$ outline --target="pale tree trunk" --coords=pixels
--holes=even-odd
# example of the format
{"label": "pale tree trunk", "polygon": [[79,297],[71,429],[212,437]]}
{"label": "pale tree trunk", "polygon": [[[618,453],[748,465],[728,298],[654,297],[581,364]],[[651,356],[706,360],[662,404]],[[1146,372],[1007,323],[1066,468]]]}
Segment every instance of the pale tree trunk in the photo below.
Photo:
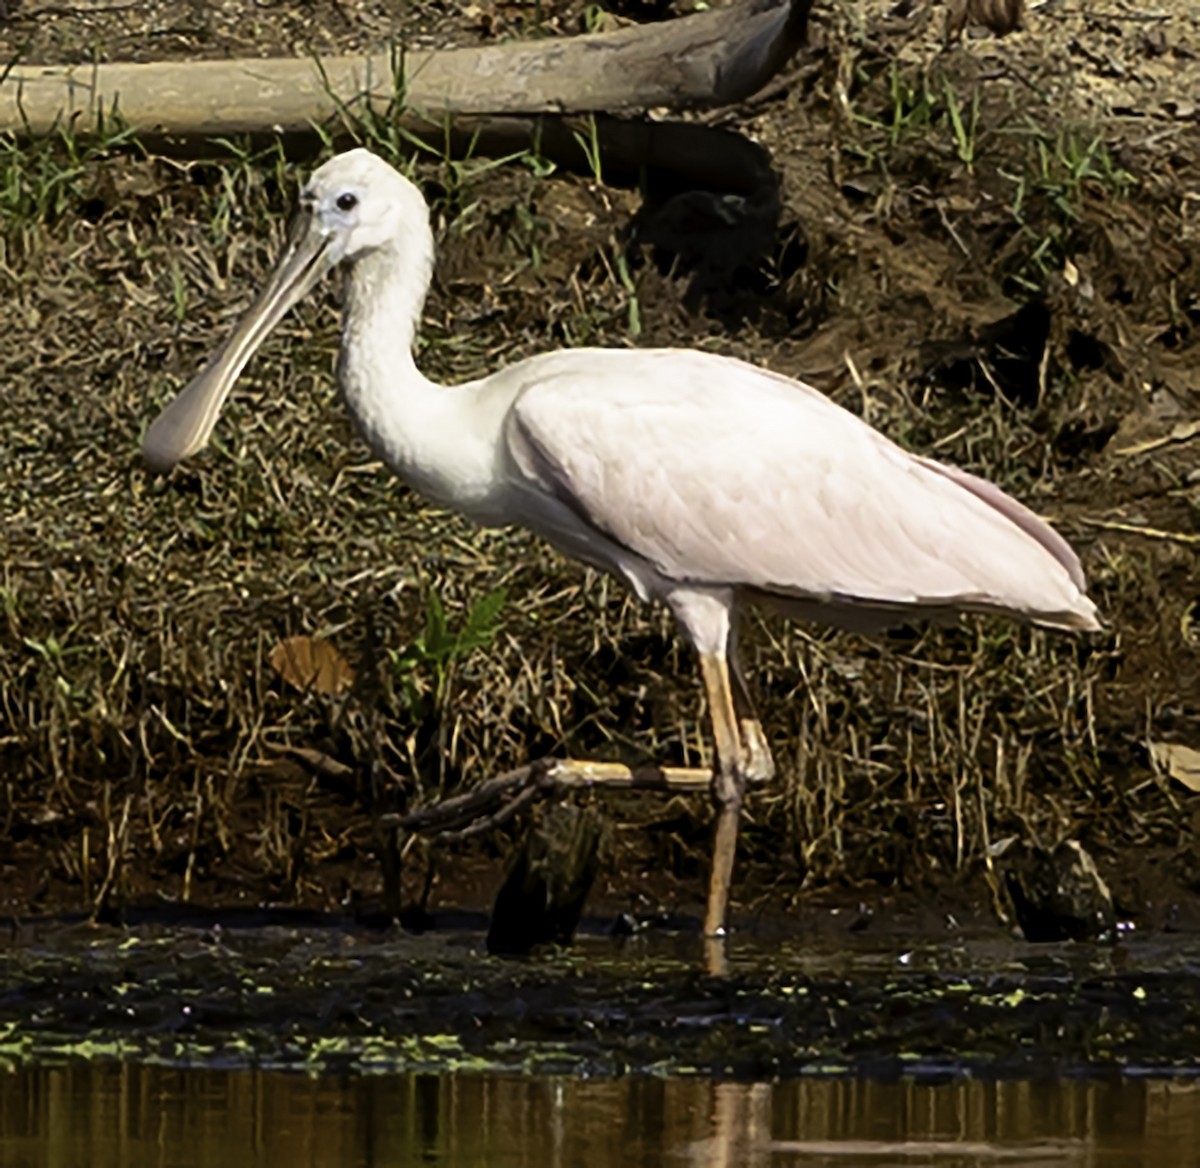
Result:
{"label": "pale tree trunk", "polygon": [[407,54],[73,66],[13,66],[0,76],[0,131],[42,135],[65,123],[89,130],[101,119],[116,117],[139,133],[186,139],[261,133],[284,134],[309,131],[315,124],[335,131],[354,111],[403,112],[427,125],[463,115],[555,115],[592,112],[625,113],[726,105],[747,97],[771,79],[803,41],[811,0],[750,0],[738,5],[665,22],[599,34]]}

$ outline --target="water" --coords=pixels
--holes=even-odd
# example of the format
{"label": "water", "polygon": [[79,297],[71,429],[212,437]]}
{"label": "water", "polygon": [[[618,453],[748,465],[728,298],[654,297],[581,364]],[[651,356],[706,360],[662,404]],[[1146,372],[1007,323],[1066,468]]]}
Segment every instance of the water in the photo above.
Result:
{"label": "water", "polygon": [[225,1168],[406,1165],[476,1168],[585,1168],[984,1165],[1200,1168],[1200,943],[1191,937],[1108,946],[1024,946],[1006,939],[963,937],[911,949],[850,936],[826,944],[743,940],[734,948],[728,977],[709,977],[698,967],[696,937],[588,938],[571,950],[516,963],[490,958],[476,933],[448,931],[423,937],[318,924],[245,928],[39,926],[0,942],[0,1168]]}
{"label": "water", "polygon": [[1183,1168],[1200,1164],[1200,1082],[1162,1079],[991,1081],[966,1079],[938,1084],[814,1078],[768,1083],[719,1082],[700,1077],[587,1079],[548,1076],[421,1074],[315,1077],[289,1072],[200,1069],[81,1062],[0,1072],[0,1164],[7,1168],[177,1168],[221,1164],[229,1168],[406,1165],[505,1168],[648,1168],[653,1165],[756,1168],[823,1165],[936,1165],[948,1168],[987,1165]]}

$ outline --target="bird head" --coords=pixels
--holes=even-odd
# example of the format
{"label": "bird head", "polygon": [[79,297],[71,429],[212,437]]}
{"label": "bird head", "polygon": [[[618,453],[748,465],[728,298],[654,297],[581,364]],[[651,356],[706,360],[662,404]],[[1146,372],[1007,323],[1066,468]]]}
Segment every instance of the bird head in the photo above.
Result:
{"label": "bird head", "polygon": [[428,232],[428,208],[418,188],[375,154],[361,147],[334,157],[314,172],[301,192],[296,224],[311,235],[310,245],[319,256],[326,271],[341,262],[352,262],[384,247],[392,247],[404,255],[406,238],[418,232]]}
{"label": "bird head", "polygon": [[227,340],[189,384],[169,404],[148,428],[142,444],[143,458],[152,469],[165,471],[206,445],[222,407],[238,375],[260,344],[290,309],[339,263],[354,263],[379,250],[391,247],[400,263],[407,257],[418,263],[431,263],[428,208],[418,188],[379,157],[362,148],[337,155],[315,171],[304,187],[283,250],[263,290]]}

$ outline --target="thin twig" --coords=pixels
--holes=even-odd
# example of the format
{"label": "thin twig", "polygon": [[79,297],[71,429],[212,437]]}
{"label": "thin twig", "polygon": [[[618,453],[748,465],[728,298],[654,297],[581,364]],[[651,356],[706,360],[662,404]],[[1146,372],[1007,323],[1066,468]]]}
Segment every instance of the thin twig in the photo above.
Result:
{"label": "thin twig", "polygon": [[378,825],[418,833],[436,832],[436,841],[465,839],[510,820],[518,812],[540,798],[561,798],[567,791],[600,787],[615,789],[701,792],[711,787],[711,772],[702,769],[650,766],[630,767],[623,764],[554,758],[536,761],[489,779],[469,791],[413,812],[381,814]]}
{"label": "thin twig", "polygon": [[1129,523],[1081,517],[1081,522],[1088,526],[1100,529],[1123,533],[1133,534],[1156,540],[1174,542],[1186,545],[1200,545],[1200,534],[1180,533]]}
{"label": "thin twig", "polygon": [[539,798],[544,796],[548,792],[531,785],[518,792],[510,802],[485,818],[475,820],[462,829],[443,831],[432,837],[432,842],[437,843],[459,842],[504,825]]}

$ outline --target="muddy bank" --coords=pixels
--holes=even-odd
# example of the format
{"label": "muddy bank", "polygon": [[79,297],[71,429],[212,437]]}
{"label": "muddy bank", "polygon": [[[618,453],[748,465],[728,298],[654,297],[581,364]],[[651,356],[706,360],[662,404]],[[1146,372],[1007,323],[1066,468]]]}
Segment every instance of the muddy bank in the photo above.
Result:
{"label": "muddy bank", "polygon": [[848,935],[837,945],[740,936],[732,943],[730,976],[712,979],[697,971],[699,937],[656,927],[625,941],[590,935],[575,950],[518,962],[486,957],[481,933],[468,919],[433,937],[366,932],[330,918],[300,924],[281,915],[273,926],[168,929],[146,924],[128,931],[47,923],[10,930],[0,947],[0,1059],[21,1063],[58,1059],[137,1058],[198,1065],[287,1067],[315,1072],[484,1069],[588,1074],[699,1073],[756,1079],[811,1074],[890,1076],[1089,1074],[1200,1071],[1200,941],[1035,948],[993,938],[947,937],[941,944],[887,948]]}
{"label": "muddy bank", "polygon": [[[428,375],[453,382],[562,344],[700,345],[809,379],[903,443],[991,477],[1054,521],[1080,550],[1109,631],[1081,642],[975,620],[956,630],[905,629],[873,639],[824,634],[756,616],[744,638],[780,777],[750,808],[735,897],[785,908],[826,886],[927,894],[982,880],[993,844],[1009,838],[1083,841],[1129,914],[1150,925],[1196,912],[1200,843],[1194,796],[1153,766],[1147,742],[1194,743],[1200,719],[1200,637],[1194,370],[1200,354],[1200,253],[1195,221],[1197,14],[1190,0],[1163,0],[1152,20],[1116,0],[1100,14],[1081,2],[1041,6],[1026,32],[944,50],[933,6],[824,5],[792,83],[729,115],[772,154],[782,182],[768,221],[695,192],[631,191],[553,174],[533,155],[505,163],[424,158],[415,174],[434,203],[440,259],[419,359]],[[226,332],[275,253],[300,172],[275,153],[186,165],[118,139],[1,151],[0,380],[0,492],[5,500],[0,588],[0,905],[10,912],[111,911],[159,897],[177,903],[371,904],[380,892],[378,813],[423,805],[542,754],[703,766],[708,750],[693,669],[665,620],[517,534],[478,531],[423,504],[371,463],[350,432],[329,378],[337,330],[336,295],[306,305],[252,365],[209,453],[166,481],[147,474],[136,454],[141,428]],[[333,5],[206,8],[180,23],[174,6],[146,2],[47,22],[21,4],[0,31],[7,52],[86,61],[94,50],[137,58],[367,46],[408,18]],[[712,832],[708,799],[608,803],[616,830],[604,893],[634,912],[699,893]],[[409,28],[414,45],[576,29],[580,5],[539,5],[550,27],[483,25],[476,6],[438,8],[438,21]],[[285,639],[321,634],[344,659],[350,683],[331,692],[297,689],[273,663]],[[487,903],[464,895],[455,852],[434,858],[434,903]],[[436,627],[452,641],[500,589],[504,600],[463,652],[432,652]],[[515,837],[502,831],[465,859],[498,876]],[[418,899],[427,871],[414,855],[408,897]],[[332,764],[317,772],[295,761],[298,747]],[[382,152],[395,147],[377,125],[363,137]]]}

